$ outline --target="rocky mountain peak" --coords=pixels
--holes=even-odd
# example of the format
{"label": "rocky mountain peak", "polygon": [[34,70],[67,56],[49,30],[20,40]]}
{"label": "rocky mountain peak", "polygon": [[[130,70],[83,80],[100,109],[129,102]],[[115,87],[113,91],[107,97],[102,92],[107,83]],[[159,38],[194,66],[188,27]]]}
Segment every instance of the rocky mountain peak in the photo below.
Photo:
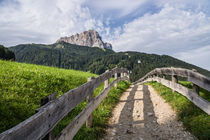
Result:
{"label": "rocky mountain peak", "polygon": [[106,43],[103,42],[101,37],[97,31],[93,30],[87,30],[89,31],[85,31],[79,34],[78,33],[69,37],[61,37],[58,41],[57,39],[56,43],[62,42],[66,42],[69,43],[83,46],[96,47],[103,48],[112,49],[112,45],[111,44],[106,42]]}

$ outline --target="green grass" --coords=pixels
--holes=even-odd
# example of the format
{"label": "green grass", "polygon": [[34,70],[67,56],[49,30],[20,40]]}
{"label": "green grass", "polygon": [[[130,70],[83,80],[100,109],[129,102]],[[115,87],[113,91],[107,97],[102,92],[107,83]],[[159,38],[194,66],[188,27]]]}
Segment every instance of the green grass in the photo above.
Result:
{"label": "green grass", "polygon": [[0,132],[4,131],[12,127],[26,119],[35,113],[35,109],[39,107],[41,98],[42,98],[52,93],[56,92],[61,95],[71,89],[75,88],[80,85],[86,82],[88,77],[92,76],[96,76],[96,75],[89,73],[79,71],[60,69],[51,67],[39,66],[35,65],[5,61],[0,60],[0,119]]}
{"label": "green grass", "polygon": [[[210,92],[202,88],[199,88],[199,95],[203,98],[209,101],[210,103]],[[180,84],[192,90],[193,90],[193,84],[191,82],[185,81],[179,81],[179,85]]]}
{"label": "green grass", "polygon": [[[77,71],[71,70],[60,69],[52,67],[41,66],[28,64],[5,61],[0,60],[0,125],[0,133],[14,126],[33,115],[40,104],[40,100],[44,97],[52,93],[57,92],[59,96],[63,94],[71,89],[75,88],[82,84],[86,82],[88,77],[97,76],[97,75],[86,72]],[[111,114],[111,111],[123,91],[129,86],[129,82],[119,82],[118,88],[112,88],[108,96],[94,112],[93,128],[87,128],[83,126],[74,139],[97,139],[103,136],[107,121]],[[73,110],[57,125],[55,129],[55,133],[57,134],[77,115],[82,111],[86,104],[84,101]],[[94,91],[94,96],[97,96],[103,89],[103,84]]]}
{"label": "green grass", "polygon": [[[180,94],[176,92],[172,92],[172,90],[166,87],[159,83],[155,82],[149,82],[148,84],[152,86],[172,107],[176,112],[178,116],[178,119],[182,121],[184,125],[185,128],[193,134],[199,139],[202,140],[206,140],[210,139],[210,116],[196,106],[185,97]],[[199,94],[204,98],[209,101],[210,101],[210,92],[207,91],[203,89],[201,89]],[[192,83],[183,81],[180,81],[179,83],[191,89],[192,89]]]}

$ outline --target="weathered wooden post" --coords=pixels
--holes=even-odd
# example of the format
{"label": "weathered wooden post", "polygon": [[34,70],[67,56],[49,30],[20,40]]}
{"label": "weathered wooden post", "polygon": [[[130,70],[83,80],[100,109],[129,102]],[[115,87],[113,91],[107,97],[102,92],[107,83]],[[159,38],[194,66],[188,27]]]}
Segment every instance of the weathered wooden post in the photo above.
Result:
{"label": "weathered wooden post", "polygon": [[[114,76],[115,81],[118,77],[118,75],[117,71],[114,75]],[[115,82],[114,87],[117,88],[117,83],[116,84]]]}
{"label": "weathered wooden post", "polygon": [[176,75],[172,75],[172,82],[174,83],[178,83],[178,77]]}
{"label": "weathered wooden post", "polygon": [[156,76],[156,74],[153,74],[152,77],[152,81],[154,81]]}
{"label": "weathered wooden post", "polygon": [[[40,107],[44,106],[46,104],[51,101],[56,99],[56,97],[57,93],[52,93],[54,94],[51,94],[41,99],[40,103]],[[54,129],[48,133],[42,140],[54,140]],[[35,111],[37,112],[40,110],[38,109]]]}
{"label": "weathered wooden post", "polygon": [[160,80],[160,76],[157,72],[156,76],[156,80],[160,83],[161,81]]}
{"label": "weathered wooden post", "polygon": [[177,75],[174,74],[174,67],[171,67],[171,79],[173,83],[178,83],[178,79]]}
{"label": "weathered wooden post", "polygon": [[[94,97],[93,96],[94,92],[92,87],[90,90],[91,90],[90,94],[86,97],[86,102],[87,104],[92,101]],[[92,126],[93,114],[91,114],[86,121],[86,127],[89,128]],[[92,77],[89,77],[91,78],[88,78],[88,82],[92,81],[92,80],[96,78]]]}
{"label": "weathered wooden post", "polygon": [[123,76],[125,76],[123,77],[127,76],[127,74],[125,71]]}
{"label": "weathered wooden post", "polygon": [[[104,89],[106,89],[107,88],[109,83],[109,79],[108,79],[104,81]],[[106,72],[109,72],[109,70],[106,70]]]}
{"label": "weathered wooden post", "polygon": [[149,75],[148,78],[151,78],[153,76]]}
{"label": "weathered wooden post", "polygon": [[173,86],[172,91],[175,92],[174,87],[175,89],[175,83],[178,83],[178,78],[174,73],[174,67],[171,67],[171,76],[172,86],[172,88]]}
{"label": "weathered wooden post", "polygon": [[199,96],[199,86],[197,86],[197,85],[193,83],[193,92],[197,93]]}
{"label": "weathered wooden post", "polygon": [[[193,83],[193,92],[197,93],[199,96],[199,86]],[[197,72],[197,70],[196,69],[192,69],[193,72]]]}
{"label": "weathered wooden post", "polygon": [[161,76],[163,77],[161,78],[166,79],[166,76],[164,75]]}
{"label": "weathered wooden post", "polygon": [[125,71],[124,73],[124,77],[127,77],[129,80],[129,77],[127,73]]}
{"label": "weathered wooden post", "polygon": [[121,78],[124,77],[124,73],[122,71],[120,75]]}
{"label": "weathered wooden post", "polygon": [[127,71],[127,75],[129,82],[130,80],[130,71]]}
{"label": "weathered wooden post", "polygon": [[[178,83],[178,79],[177,76],[172,74],[172,84],[174,89],[175,87],[174,83]],[[172,89],[173,92],[176,92],[174,91],[176,90]]]}

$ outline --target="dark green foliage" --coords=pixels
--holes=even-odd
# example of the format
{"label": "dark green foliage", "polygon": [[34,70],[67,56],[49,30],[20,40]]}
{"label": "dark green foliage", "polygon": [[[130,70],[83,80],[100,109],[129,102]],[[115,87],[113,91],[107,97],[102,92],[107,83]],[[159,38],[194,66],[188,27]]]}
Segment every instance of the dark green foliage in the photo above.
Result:
{"label": "dark green foliage", "polygon": [[[32,44],[20,45],[10,48],[10,50],[14,51],[16,56],[17,61],[30,63],[50,66],[54,66],[69,69],[74,69],[93,72],[91,73],[102,74],[106,69],[111,69],[117,66],[126,68],[132,72],[130,76],[131,81],[135,81],[147,73],[155,68],[166,67],[180,67],[190,69],[197,69],[198,72],[210,77],[210,72],[206,70],[166,55],[161,55],[149,54],[137,52],[122,52],[116,53],[111,50],[107,49],[94,48],[75,45],[63,42],[63,43],[48,45],[36,44]],[[141,60],[141,64],[138,64],[138,60]]]}
{"label": "dark green foliage", "polygon": [[15,60],[15,56],[13,52],[9,50],[8,49],[8,48],[3,47],[5,46],[0,45],[0,59],[9,60]]}
{"label": "dark green foliage", "polygon": [[[99,59],[95,59],[95,60],[89,63],[89,69],[91,72],[96,73],[95,69],[97,69],[97,66],[101,66],[104,65],[105,69],[110,69],[116,66],[120,67],[124,67],[133,72],[130,75],[131,81],[135,81],[142,77],[147,73],[156,68],[167,67],[172,67],[170,66],[177,67],[178,67],[190,69],[194,69],[198,70],[198,72],[210,77],[210,72],[208,71],[193,65],[187,63],[172,57],[165,55],[160,55],[150,54],[135,52],[121,52],[119,53],[111,54],[107,56],[104,56]],[[141,64],[138,64],[138,60],[141,60]]]}
{"label": "dark green foliage", "polygon": [[80,46],[75,45],[63,42],[62,43],[49,45],[37,44],[30,44],[20,45],[13,47],[8,48],[14,52],[16,56],[16,60],[19,62],[25,62],[35,64],[50,66],[54,66],[63,68],[67,69],[71,69],[84,70],[86,66],[85,64],[86,64],[91,60],[98,57],[109,54],[114,53],[112,50],[106,49],[95,48]]}
{"label": "dark green foliage", "polygon": [[[153,86],[158,93],[168,102],[177,113],[179,120],[181,120],[188,131],[189,131],[193,134],[200,140],[209,140],[210,138],[210,116],[196,106],[185,97],[180,94],[176,92],[172,92],[172,90],[164,86],[159,83],[153,82],[148,83]],[[207,91],[203,89],[201,89],[199,93],[203,98],[209,101],[210,101],[210,92]],[[191,89],[192,91],[192,83],[184,81],[179,82],[179,83]]]}

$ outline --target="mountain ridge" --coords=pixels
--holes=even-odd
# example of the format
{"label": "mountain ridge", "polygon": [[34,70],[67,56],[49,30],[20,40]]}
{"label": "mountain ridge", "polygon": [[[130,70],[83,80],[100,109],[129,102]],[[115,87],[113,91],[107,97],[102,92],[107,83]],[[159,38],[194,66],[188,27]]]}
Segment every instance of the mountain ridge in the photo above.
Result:
{"label": "mountain ridge", "polygon": [[89,31],[85,31],[79,34],[78,33],[69,37],[65,36],[67,37],[62,37],[56,41],[56,43],[65,42],[72,44],[91,47],[96,47],[110,49],[112,50],[112,45],[110,43],[104,42],[103,43],[102,38],[97,31],[93,30],[87,30]]}

